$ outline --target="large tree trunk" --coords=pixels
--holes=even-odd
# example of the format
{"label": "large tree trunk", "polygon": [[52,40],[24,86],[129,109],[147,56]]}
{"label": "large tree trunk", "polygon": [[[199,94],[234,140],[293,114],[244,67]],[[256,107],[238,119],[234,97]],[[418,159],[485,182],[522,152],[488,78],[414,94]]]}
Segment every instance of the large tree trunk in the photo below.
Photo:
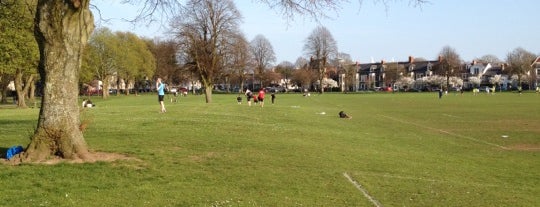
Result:
{"label": "large tree trunk", "polygon": [[90,34],[93,30],[93,17],[89,9],[89,0],[39,0],[36,15],[35,35],[39,46],[40,54],[39,70],[44,87],[41,106],[37,128],[24,155],[25,161],[41,161],[56,156],[67,159],[89,159],[87,146],[80,128],[80,117],[78,103],[78,87],[79,71],[82,58],[82,52]]}
{"label": "large tree trunk", "polygon": [[109,90],[110,84],[109,80],[110,76],[102,76],[105,77],[102,81],[103,82],[102,93],[102,97],[103,99],[107,99],[109,96]]}
{"label": "large tree trunk", "polygon": [[31,74],[28,78],[26,82],[27,83],[29,88],[28,91],[27,96],[29,101],[33,103],[35,103],[35,88],[36,90],[35,82],[36,74]]}
{"label": "large tree trunk", "polygon": [[29,88],[31,84],[30,82],[32,82],[33,77],[31,74],[27,79],[25,84],[23,81],[23,74],[22,70],[18,69],[16,72],[15,81],[14,80],[15,85],[17,100],[17,104],[18,108],[27,108],[26,101],[27,96]]}

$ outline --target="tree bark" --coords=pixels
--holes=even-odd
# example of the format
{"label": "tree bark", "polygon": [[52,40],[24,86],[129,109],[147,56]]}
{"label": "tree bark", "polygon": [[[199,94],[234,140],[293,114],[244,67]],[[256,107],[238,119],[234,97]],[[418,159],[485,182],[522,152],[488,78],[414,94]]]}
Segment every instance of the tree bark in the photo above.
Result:
{"label": "tree bark", "polygon": [[44,88],[40,112],[37,127],[29,145],[23,155],[23,161],[41,161],[56,156],[67,159],[89,159],[87,146],[80,128],[80,117],[78,103],[78,87],[79,71],[82,59],[82,53],[89,36],[93,30],[93,17],[89,9],[89,0],[39,0],[35,20],[35,36],[39,46],[40,54],[39,70]]}
{"label": "tree bark", "polygon": [[14,80],[17,98],[17,107],[20,108],[27,108],[26,102],[27,96],[29,92],[30,87],[33,83],[34,76],[32,74],[27,77],[25,82],[23,82],[23,75],[24,75],[21,69],[16,70],[15,82]]}
{"label": "tree bark", "polygon": [[102,93],[102,97],[103,99],[107,99],[109,96],[109,92],[110,80],[109,82],[110,75],[105,75],[107,76],[102,76],[104,77],[102,81],[103,81]]}
{"label": "tree bark", "polygon": [[206,85],[205,88],[205,97],[206,103],[212,103],[212,95],[213,85]]}
{"label": "tree bark", "polygon": [[36,90],[35,82],[36,74],[31,74],[28,78],[26,82],[28,85],[28,89],[29,87],[27,94],[28,99],[31,103],[35,103],[35,88]]}

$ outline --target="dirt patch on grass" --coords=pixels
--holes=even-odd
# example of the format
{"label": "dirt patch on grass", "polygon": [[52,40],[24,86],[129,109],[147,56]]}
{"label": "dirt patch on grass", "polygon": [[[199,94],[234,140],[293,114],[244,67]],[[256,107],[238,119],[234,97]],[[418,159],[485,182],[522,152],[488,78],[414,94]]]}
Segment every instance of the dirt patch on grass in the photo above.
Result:
{"label": "dirt patch on grass", "polygon": [[40,164],[53,165],[61,163],[81,164],[84,163],[107,162],[112,162],[124,160],[137,161],[141,161],[139,159],[122,154],[117,153],[103,152],[90,152],[85,154],[84,158],[66,159],[59,157],[51,157],[46,160],[37,161],[33,162],[26,162],[21,159],[22,154],[19,154],[9,160],[4,159],[0,159],[0,164],[14,165],[18,165],[23,163],[36,164]]}
{"label": "dirt patch on grass", "polygon": [[194,155],[188,156],[188,159],[194,162],[203,162],[207,160],[218,156],[217,155],[215,152],[207,152],[207,153],[200,155]]}
{"label": "dirt patch on grass", "polygon": [[540,152],[540,144],[517,144],[509,146],[505,147],[509,150],[520,151],[529,151]]}

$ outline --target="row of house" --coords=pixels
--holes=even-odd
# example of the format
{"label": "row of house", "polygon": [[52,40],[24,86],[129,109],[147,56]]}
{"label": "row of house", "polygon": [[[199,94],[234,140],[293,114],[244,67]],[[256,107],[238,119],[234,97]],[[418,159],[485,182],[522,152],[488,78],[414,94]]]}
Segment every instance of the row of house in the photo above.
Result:
{"label": "row of house", "polygon": [[[396,81],[401,77],[408,77],[417,80],[434,75],[438,75],[447,76],[447,74],[441,74],[440,68],[444,66],[442,56],[435,60],[415,60],[414,56],[409,56],[408,61],[398,62],[388,62],[382,61],[373,63],[355,64],[357,68],[357,83],[355,87],[356,90],[367,90],[382,87],[396,87]],[[500,87],[504,90],[513,87],[517,87],[517,83],[512,83],[511,76],[505,69],[506,63],[487,63],[475,61],[460,65],[459,70],[451,73],[463,80],[463,85],[453,87],[461,87],[464,89],[469,89],[475,87],[492,86],[489,79],[497,75],[501,75],[501,82]],[[532,64],[533,70],[528,72],[530,79],[523,83],[524,89],[531,88],[535,88],[540,82],[540,56]],[[481,84],[473,84],[468,80],[472,77],[477,77],[481,79]],[[413,86],[417,89],[422,89],[426,87],[425,83]]]}

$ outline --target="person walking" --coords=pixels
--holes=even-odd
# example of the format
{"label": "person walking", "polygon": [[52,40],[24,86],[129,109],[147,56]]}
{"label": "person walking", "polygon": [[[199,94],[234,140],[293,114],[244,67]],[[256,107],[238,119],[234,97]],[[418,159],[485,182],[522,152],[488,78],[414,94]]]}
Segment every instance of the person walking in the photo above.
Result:
{"label": "person walking", "polygon": [[245,93],[248,105],[249,106],[251,106],[251,99],[253,95],[253,93],[248,89],[247,88]]}
{"label": "person walking", "polygon": [[271,101],[273,105],[276,97],[275,92],[271,92]]}
{"label": "person walking", "polygon": [[257,98],[262,108],[263,106],[264,108],[264,101],[265,93],[265,89],[263,88],[261,88],[258,93],[258,97]]}
{"label": "person walking", "polygon": [[156,88],[158,92],[158,101],[160,104],[161,109],[160,111],[161,113],[165,113],[166,111],[164,104],[164,99],[165,91],[164,93],[165,85],[166,84],[162,83],[162,78],[158,78],[156,84]]}

